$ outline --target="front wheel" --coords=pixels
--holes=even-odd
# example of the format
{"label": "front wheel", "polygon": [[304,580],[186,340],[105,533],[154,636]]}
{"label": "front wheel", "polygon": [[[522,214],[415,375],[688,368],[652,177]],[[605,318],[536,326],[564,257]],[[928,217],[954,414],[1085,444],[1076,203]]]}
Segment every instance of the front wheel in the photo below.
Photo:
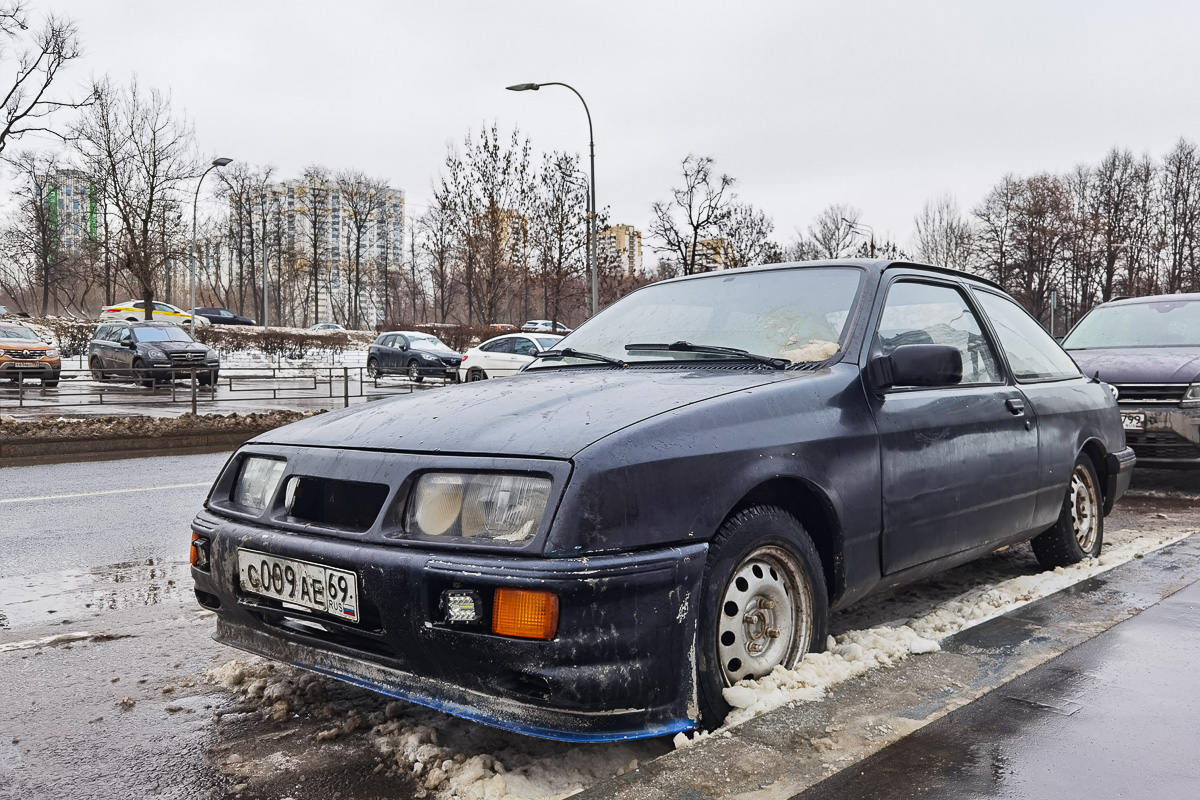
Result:
{"label": "front wheel", "polygon": [[211,370],[197,373],[197,382],[198,386],[210,386],[216,383],[218,379],[218,370]]}
{"label": "front wheel", "polygon": [[488,379],[486,372],[481,369],[474,368],[468,371],[467,382],[474,382]]}
{"label": "front wheel", "polygon": [[370,358],[367,364],[367,372],[370,377],[376,379],[380,378],[383,374],[379,367],[378,359]]}
{"label": "front wheel", "polygon": [[415,360],[411,360],[407,366],[407,373],[408,377],[412,382],[417,383],[422,382],[423,378],[420,373],[418,362]]}
{"label": "front wheel", "polygon": [[1033,539],[1031,545],[1039,563],[1046,569],[1075,564],[1085,559],[1099,557],[1103,542],[1103,509],[1098,477],[1091,459],[1082,454],[1076,461],[1058,521],[1050,528]]}
{"label": "front wheel", "polygon": [[137,383],[144,387],[153,389],[155,385],[155,379],[149,375],[144,361],[140,359],[133,360],[132,369],[134,378]]}
{"label": "front wheel", "polygon": [[89,363],[89,367],[92,379],[98,382],[104,381],[106,376],[100,365],[100,360],[94,357]]}
{"label": "front wheel", "polygon": [[794,668],[807,653],[824,649],[828,614],[828,598],[821,560],[808,534],[796,518],[774,506],[752,506],[726,521],[711,543],[705,574],[697,659],[701,724],[710,730],[720,725],[731,708],[721,691],[743,680],[761,678],[777,667]]}

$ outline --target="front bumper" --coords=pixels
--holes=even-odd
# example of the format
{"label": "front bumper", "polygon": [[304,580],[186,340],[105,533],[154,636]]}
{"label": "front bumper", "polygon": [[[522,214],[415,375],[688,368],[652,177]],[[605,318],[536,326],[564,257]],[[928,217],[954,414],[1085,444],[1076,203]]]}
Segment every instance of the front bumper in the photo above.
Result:
{"label": "front bumper", "polygon": [[1145,468],[1200,469],[1200,408],[1183,408],[1176,406],[1137,406],[1122,404],[1119,408],[1123,414],[1144,414],[1144,429],[1140,431],[1126,430],[1126,443],[1136,452],[1138,464]]}
{"label": "front bumper", "polygon": [[0,379],[14,379],[23,380],[28,379],[49,380],[54,381],[59,380],[61,372],[61,361],[57,360],[25,361],[18,361],[7,359],[0,360]]}
{"label": "front bumper", "polygon": [[1112,509],[1117,500],[1125,493],[1131,482],[1134,466],[1139,461],[1131,447],[1127,447],[1121,450],[1109,454],[1106,459],[1104,498],[1103,514],[1107,515]]}
{"label": "front bumper", "polygon": [[219,373],[219,364],[210,364],[199,363],[190,365],[162,364],[153,364],[144,370],[144,376],[157,381],[190,380],[194,369],[198,379],[210,374],[214,377]]}
{"label": "front bumper", "polygon": [[[216,641],[466,718],[529,735],[573,741],[601,741],[661,736],[694,729],[696,715],[693,659],[696,617],[706,546],[701,544],[595,557],[563,559],[424,550],[414,546],[361,542],[284,532],[222,518],[205,512],[195,519],[192,530],[209,540],[211,572],[192,568],[199,602],[218,613]],[[235,557],[239,547],[350,570],[358,576],[360,623],[289,609],[276,602],[241,591]],[[503,637],[490,633],[490,597],[499,586],[557,592],[560,600],[558,635],[549,641]],[[444,623],[438,600],[450,588],[475,589],[484,600],[484,620],[473,627]]]}

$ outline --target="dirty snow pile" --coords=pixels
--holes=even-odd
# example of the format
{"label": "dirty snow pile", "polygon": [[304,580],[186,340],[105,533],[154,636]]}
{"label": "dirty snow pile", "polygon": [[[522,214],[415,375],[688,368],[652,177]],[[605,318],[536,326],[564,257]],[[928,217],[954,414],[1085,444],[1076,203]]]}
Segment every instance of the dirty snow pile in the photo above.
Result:
{"label": "dirty snow pile", "polygon": [[541,740],[483,726],[402,701],[390,700],[293,667],[253,658],[231,661],[206,673],[206,681],[233,689],[239,703],[215,711],[216,719],[236,714],[256,714],[263,719],[282,722],[299,713],[322,723],[313,738],[317,742],[357,740],[375,748],[378,754],[375,772],[413,780],[415,797],[442,800],[453,797],[471,800],[557,800],[598,782],[637,768],[639,762],[662,755],[670,746],[654,740],[585,745]]}
{"label": "dirty snow pile", "polygon": [[[821,700],[830,687],[874,668],[891,667],[911,655],[938,651],[942,639],[1065,588],[1191,535],[1195,530],[1174,530],[1138,536],[1129,530],[1112,532],[1101,556],[1067,567],[1013,578],[988,586],[974,589],[941,604],[928,613],[908,620],[905,624],[850,631],[828,639],[826,652],[808,654],[794,670],[777,667],[772,673],[755,681],[742,681],[722,693],[733,709],[725,720],[723,730],[790,703]],[[694,735],[678,734],[673,743],[682,748],[710,734],[701,732]]]}

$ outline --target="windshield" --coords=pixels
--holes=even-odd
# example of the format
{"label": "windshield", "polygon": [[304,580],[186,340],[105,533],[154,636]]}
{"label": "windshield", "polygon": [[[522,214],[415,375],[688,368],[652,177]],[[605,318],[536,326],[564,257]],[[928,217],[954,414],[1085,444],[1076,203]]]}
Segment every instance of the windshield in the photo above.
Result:
{"label": "windshield", "polygon": [[[729,355],[696,352],[628,351],[625,345],[680,342],[740,349],[756,354],[800,363],[824,361],[839,352],[850,310],[854,305],[863,272],[857,268],[836,267],[717,273],[694,280],[656,284],[634,292],[608,308],[556,344],[554,349],[564,348],[616,358],[628,362],[730,359]],[[564,363],[597,363],[568,358],[535,362],[530,368],[556,367]]]}
{"label": "windshield", "polygon": [[30,329],[21,327],[0,327],[0,338],[7,339],[12,339],[40,341],[34,331]]}
{"label": "windshield", "polygon": [[177,327],[147,327],[147,328],[134,328],[134,336],[137,341],[142,342],[175,341],[189,342],[194,341],[187,332]]}
{"label": "windshield", "polygon": [[438,348],[445,349],[451,349],[436,337],[428,335],[417,335],[405,334],[411,345],[418,344],[429,346],[431,345]]}
{"label": "windshield", "polygon": [[1164,300],[1096,308],[1080,322],[1063,343],[1064,349],[1086,349],[1090,348],[1200,346],[1200,300]]}
{"label": "windshield", "polygon": [[561,339],[560,337],[535,337],[542,349],[551,349],[557,346]]}

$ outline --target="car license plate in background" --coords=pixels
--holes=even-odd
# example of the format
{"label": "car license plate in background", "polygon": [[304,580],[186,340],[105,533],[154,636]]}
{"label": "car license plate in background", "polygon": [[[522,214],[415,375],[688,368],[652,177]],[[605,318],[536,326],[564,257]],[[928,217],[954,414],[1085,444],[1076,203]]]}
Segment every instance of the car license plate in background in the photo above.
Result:
{"label": "car license plate in background", "polygon": [[1122,425],[1125,430],[1140,431],[1144,430],[1145,422],[1145,413],[1121,412]]}
{"label": "car license plate in background", "polygon": [[352,572],[332,568],[303,561],[278,557],[254,551],[238,549],[238,564],[240,583],[243,590],[305,608],[327,613],[341,619],[357,623],[359,619],[356,575]]}

